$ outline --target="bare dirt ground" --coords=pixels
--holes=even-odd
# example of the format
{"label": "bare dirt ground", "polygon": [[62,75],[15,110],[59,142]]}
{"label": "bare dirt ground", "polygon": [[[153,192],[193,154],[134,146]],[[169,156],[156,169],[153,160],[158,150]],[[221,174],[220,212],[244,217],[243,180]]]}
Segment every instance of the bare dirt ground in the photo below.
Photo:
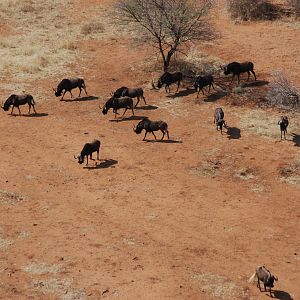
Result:
{"label": "bare dirt ground", "polygon": [[[246,281],[258,265],[264,264],[280,278],[275,287],[274,297],[278,299],[300,299],[300,247],[299,243],[300,215],[299,199],[300,193],[299,114],[290,115],[291,127],[287,141],[281,142],[277,123],[280,112],[228,105],[234,93],[219,99],[203,97],[197,102],[194,94],[185,93],[185,88],[181,88],[181,93],[166,95],[164,90],[157,92],[149,89],[151,75],[140,68],[152,51],[145,45],[135,45],[126,38],[119,39],[105,36],[98,38],[77,40],[76,45],[76,59],[67,65],[66,74],[82,74],[86,80],[89,97],[60,102],[51,89],[64,75],[40,78],[26,86],[26,92],[36,95],[34,84],[38,86],[37,115],[26,116],[27,108],[21,107],[24,116],[11,116],[3,111],[0,120],[1,143],[0,218],[0,299],[222,299],[268,299],[267,295]],[[236,24],[228,20],[220,4],[215,25],[222,35],[218,41],[204,46],[204,50],[225,61],[250,59],[254,61],[259,80],[270,80],[271,68],[289,70],[294,83],[300,87],[299,68],[300,40],[299,29],[282,22],[267,22]],[[134,117],[128,112],[122,121],[116,122],[111,112],[104,117],[99,108],[112,90],[122,85],[144,86],[148,105],[137,109]],[[144,116],[168,121],[171,138],[169,142],[142,141],[142,135],[136,135],[131,128]],[[80,11],[87,17],[88,12],[109,9],[111,1],[87,1],[65,2],[72,7],[70,14],[64,12],[64,24],[75,23],[75,12]],[[101,140],[100,162],[91,161],[88,167],[78,165],[72,155],[79,153],[84,143],[96,138]],[[213,126],[213,110],[219,106],[223,106],[230,129],[222,135]],[[3,78],[0,93],[3,100],[12,92],[15,75],[13,73]],[[0,20],[5,26],[0,32],[5,38],[14,32],[14,24]]]}

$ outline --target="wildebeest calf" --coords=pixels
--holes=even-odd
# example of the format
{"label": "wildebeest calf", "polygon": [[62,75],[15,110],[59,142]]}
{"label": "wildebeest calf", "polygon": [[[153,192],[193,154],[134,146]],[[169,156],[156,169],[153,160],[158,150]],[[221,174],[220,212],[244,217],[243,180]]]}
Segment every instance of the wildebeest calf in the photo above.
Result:
{"label": "wildebeest calf", "polygon": [[257,286],[260,290],[261,291],[260,281],[262,281],[264,285],[264,291],[266,291],[266,287],[269,287],[270,296],[272,297],[271,290],[272,287],[274,287],[274,280],[277,281],[278,279],[276,276],[272,275],[270,271],[264,266],[259,266],[258,268],[257,266],[255,273],[250,277],[248,281],[251,282],[253,282],[256,276],[257,280]]}
{"label": "wildebeest calf", "polygon": [[195,81],[194,86],[194,87],[197,93],[198,90],[197,97],[197,99],[200,92],[201,90],[204,96],[204,92],[203,89],[205,86],[209,86],[209,91],[207,92],[211,92],[210,91],[211,86],[214,90],[214,84],[213,86],[214,80],[214,79],[212,75],[208,75],[204,76],[198,76]]}
{"label": "wildebeest calf", "polygon": [[134,126],[134,131],[136,134],[140,134],[144,128],[145,132],[145,134],[143,140],[144,141],[148,132],[151,132],[155,138],[156,139],[154,132],[160,130],[163,134],[163,135],[161,139],[162,141],[166,133],[169,140],[169,137],[168,126],[166,122],[162,121],[152,121],[147,118],[145,118],[139,122],[135,128]]}
{"label": "wildebeest calf", "polygon": [[108,112],[108,110],[112,108],[116,118],[117,113],[118,115],[117,110],[121,108],[125,108],[124,112],[122,116],[123,117],[127,110],[127,109],[131,109],[132,111],[132,115],[134,115],[134,112],[133,99],[129,97],[124,97],[116,98],[112,97],[107,101],[103,107],[102,112],[105,116]]}
{"label": "wildebeest calf", "polygon": [[248,81],[250,76],[250,72],[254,75],[255,81],[256,79],[256,75],[254,71],[254,65],[252,62],[249,61],[240,63],[236,62],[233,62],[223,67],[221,67],[223,70],[225,75],[230,75],[228,74],[232,73],[232,77],[231,84],[233,80],[236,75],[238,78],[238,84],[240,81],[240,74],[243,73],[247,72],[248,73],[248,77],[247,79]]}
{"label": "wildebeest calf", "polygon": [[32,106],[34,111],[36,114],[35,106],[35,102],[32,96],[33,95],[26,94],[22,95],[18,95],[12,94],[5,102],[3,106],[2,107],[4,111],[8,111],[11,105],[12,105],[12,109],[11,114],[13,113],[14,107],[17,107],[19,111],[19,115],[21,115],[21,112],[19,106],[23,105],[27,103],[29,107],[28,115],[30,112]]}
{"label": "wildebeest calf", "polygon": [[87,96],[86,86],[83,78],[71,78],[69,79],[63,79],[58,85],[56,89],[52,88],[55,92],[55,96],[58,97],[63,93],[62,98],[59,100],[63,100],[65,93],[68,92],[71,94],[71,98],[73,98],[73,96],[71,90],[76,88],[78,87],[80,92],[78,97],[80,97],[82,89],[83,88]]}
{"label": "wildebeest calf", "polygon": [[223,127],[227,128],[227,125],[225,120],[224,119],[224,112],[222,108],[217,108],[215,109],[214,118],[214,124],[216,124],[216,128],[218,131],[220,127],[221,133],[222,135],[222,127],[225,126]]}
{"label": "wildebeest calf", "polygon": [[78,159],[78,163],[81,164],[84,162],[84,158],[85,156],[87,160],[86,165],[88,165],[88,159],[89,155],[91,160],[92,158],[92,154],[93,152],[97,152],[97,160],[99,160],[99,156],[100,144],[101,144],[99,140],[95,140],[90,143],[86,143],[83,148],[80,154],[76,156],[74,154],[74,158],[77,159]]}
{"label": "wildebeest calf", "polygon": [[288,117],[286,116],[281,116],[281,118],[278,122],[278,125],[280,125],[281,135],[281,140],[282,138],[282,134],[284,134],[284,139],[286,139],[287,129],[287,128],[289,124]]}

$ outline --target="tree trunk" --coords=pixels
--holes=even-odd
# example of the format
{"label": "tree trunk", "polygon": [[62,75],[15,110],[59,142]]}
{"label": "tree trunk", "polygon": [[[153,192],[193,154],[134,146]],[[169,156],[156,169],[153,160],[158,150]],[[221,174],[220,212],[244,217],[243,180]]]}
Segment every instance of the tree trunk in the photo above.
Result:
{"label": "tree trunk", "polygon": [[174,54],[176,50],[172,47],[170,51],[168,52],[166,57],[164,57],[164,71],[165,73],[168,69],[171,59]]}

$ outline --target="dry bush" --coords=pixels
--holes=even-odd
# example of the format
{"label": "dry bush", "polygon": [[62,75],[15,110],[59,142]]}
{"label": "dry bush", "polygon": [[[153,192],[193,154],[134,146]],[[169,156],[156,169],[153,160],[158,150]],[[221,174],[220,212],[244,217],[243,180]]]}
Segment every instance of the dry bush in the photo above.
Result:
{"label": "dry bush", "polygon": [[299,100],[300,94],[298,90],[292,84],[289,80],[286,74],[280,71],[277,71],[272,74],[274,80],[269,84],[269,88],[268,93],[266,98],[268,102],[271,106],[279,107],[285,109],[296,109],[299,105]]}
{"label": "dry bush", "polygon": [[233,19],[240,19],[244,21],[251,20],[272,20],[277,18],[280,12],[278,7],[268,1],[264,0],[228,0],[228,10],[230,14]]}
{"label": "dry bush", "polygon": [[83,25],[81,29],[81,33],[84,35],[89,35],[93,33],[103,33],[104,31],[104,25],[102,23],[94,21],[87,23]]}
{"label": "dry bush", "polygon": [[300,0],[290,0],[289,3],[294,9],[297,16],[300,17]]}

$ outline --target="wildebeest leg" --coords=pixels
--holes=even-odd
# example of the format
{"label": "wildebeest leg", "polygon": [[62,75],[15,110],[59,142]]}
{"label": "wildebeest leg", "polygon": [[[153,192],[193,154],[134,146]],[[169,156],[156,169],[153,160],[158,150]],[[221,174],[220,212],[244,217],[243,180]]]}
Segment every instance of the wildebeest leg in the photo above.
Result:
{"label": "wildebeest leg", "polygon": [[211,84],[213,89],[215,90],[213,83]]}
{"label": "wildebeest leg", "polygon": [[248,75],[247,82],[249,80],[250,76],[250,71],[247,71]]}
{"label": "wildebeest leg", "polygon": [[99,160],[99,149],[97,152],[97,160]]}
{"label": "wildebeest leg", "polygon": [[204,94],[203,87],[201,90],[203,95],[205,95],[205,92]]}
{"label": "wildebeest leg", "polygon": [[21,114],[21,112],[19,106],[17,106],[19,113],[20,116]]}
{"label": "wildebeest leg", "polygon": [[30,102],[29,104],[28,102],[29,108],[28,114],[30,114],[31,106]]}
{"label": "wildebeest leg", "polygon": [[63,100],[64,96],[66,92],[65,90],[63,93],[63,94],[62,98],[59,100]]}
{"label": "wildebeest leg", "polygon": [[164,139],[165,133],[162,129],[161,131],[163,134],[162,138],[160,139],[163,140]]}
{"label": "wildebeest leg", "polygon": [[87,95],[88,95],[86,90],[86,86],[84,85],[83,84],[83,88],[86,94]]}
{"label": "wildebeest leg", "polygon": [[78,87],[80,91],[78,97],[80,97],[82,89],[81,87]]}
{"label": "wildebeest leg", "polygon": [[271,286],[269,290],[270,294],[270,297],[273,298],[271,288]]}
{"label": "wildebeest leg", "polygon": [[132,113],[132,115],[134,115],[134,111],[133,107],[131,107]]}
{"label": "wildebeest leg", "polygon": [[261,292],[260,280],[258,278],[257,285],[257,286],[260,290]]}
{"label": "wildebeest leg", "polygon": [[235,74],[233,74],[232,78],[230,83],[232,83],[235,76]]}
{"label": "wildebeest leg", "polygon": [[171,139],[169,137],[169,133],[167,129],[166,131],[168,139]]}
{"label": "wildebeest leg", "polygon": [[35,109],[35,105],[33,103],[32,105],[35,115],[37,113]]}
{"label": "wildebeest leg", "polygon": [[86,165],[88,165],[88,155],[86,155],[87,160]]}
{"label": "wildebeest leg", "polygon": [[281,141],[282,139],[282,129],[281,131]]}
{"label": "wildebeest leg", "polygon": [[73,98],[73,96],[71,90],[68,92],[71,94],[71,98]]}
{"label": "wildebeest leg", "polygon": [[151,132],[155,138],[156,141],[156,136],[153,131]]}
{"label": "wildebeest leg", "polygon": [[180,80],[179,80],[177,85],[177,89],[176,92],[178,92],[180,84]]}
{"label": "wildebeest leg", "polygon": [[128,108],[126,107],[122,116],[122,118],[125,114]]}
{"label": "wildebeest leg", "polygon": [[134,107],[135,109],[140,101],[140,98],[138,96],[137,98],[137,102],[135,106]]}
{"label": "wildebeest leg", "polygon": [[12,107],[11,115],[12,115],[14,108],[14,104]]}
{"label": "wildebeest leg", "polygon": [[144,96],[142,96],[144,103],[147,104]]}
{"label": "wildebeest leg", "polygon": [[238,76],[238,83],[240,83],[240,74],[236,75]]}
{"label": "wildebeest leg", "polygon": [[146,129],[145,132],[145,134],[143,140],[144,141],[146,137],[147,133]]}
{"label": "wildebeest leg", "polygon": [[251,70],[251,71],[254,76],[256,81],[256,75],[254,71],[255,70]]}

